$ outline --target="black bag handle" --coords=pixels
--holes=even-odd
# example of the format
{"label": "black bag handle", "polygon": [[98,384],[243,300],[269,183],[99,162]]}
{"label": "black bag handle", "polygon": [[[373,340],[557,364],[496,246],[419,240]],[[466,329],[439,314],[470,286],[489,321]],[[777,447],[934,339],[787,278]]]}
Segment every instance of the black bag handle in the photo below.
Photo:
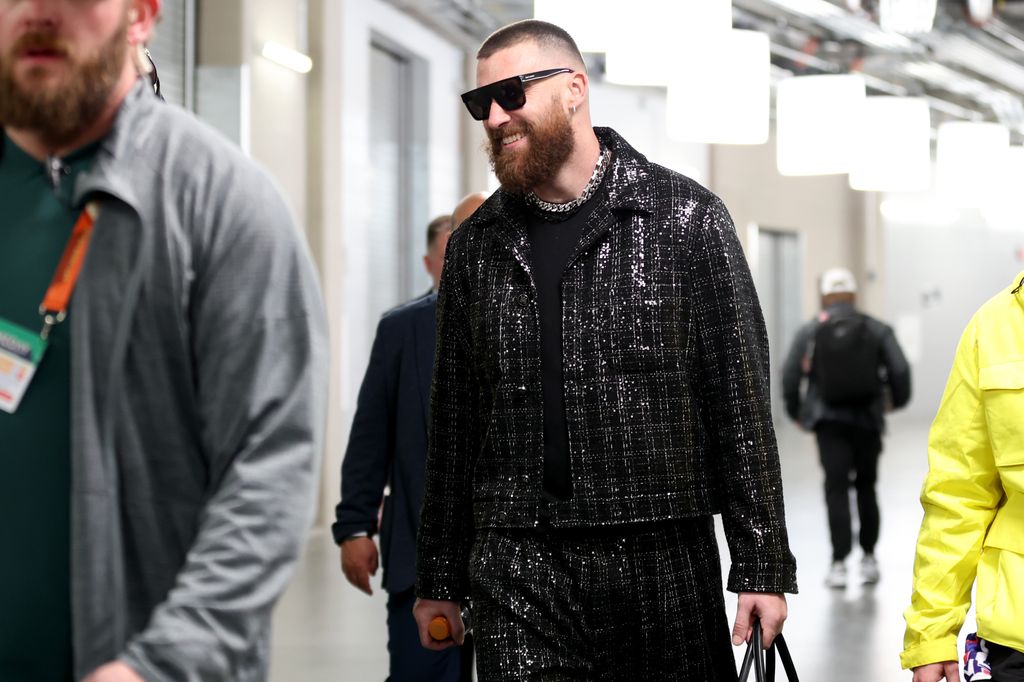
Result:
{"label": "black bag handle", "polygon": [[747,682],[752,666],[754,670],[754,682],[775,682],[775,652],[777,648],[788,682],[800,682],[788,647],[782,634],[778,634],[770,647],[765,651],[762,644],[762,630],[760,621],[755,619],[751,639],[743,659],[739,675],[738,682]]}

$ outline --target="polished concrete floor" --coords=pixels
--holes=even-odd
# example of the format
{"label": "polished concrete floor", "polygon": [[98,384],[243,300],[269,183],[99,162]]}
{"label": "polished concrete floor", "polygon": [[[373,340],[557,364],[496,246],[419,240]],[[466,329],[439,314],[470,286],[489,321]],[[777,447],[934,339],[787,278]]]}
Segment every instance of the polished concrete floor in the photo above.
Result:
{"label": "polished concrete floor", "polygon": [[[879,585],[862,587],[857,580],[858,553],[850,561],[851,584],[844,590],[827,589],[823,583],[830,556],[820,471],[813,437],[785,424],[779,428],[779,441],[783,464],[789,532],[799,566],[800,593],[789,597],[790,617],[785,630],[802,680],[894,682],[911,678],[898,667],[903,631],[902,613],[909,599],[914,543],[921,516],[917,496],[927,467],[926,450],[927,424],[898,417],[892,418],[880,468],[879,493],[882,515],[882,535],[877,551],[883,573]],[[324,529],[313,534],[297,575],[276,611],[272,682],[379,682],[387,676],[385,596],[376,585],[374,596],[368,597],[348,585],[339,571],[337,552]],[[731,621],[736,599],[726,595]]]}

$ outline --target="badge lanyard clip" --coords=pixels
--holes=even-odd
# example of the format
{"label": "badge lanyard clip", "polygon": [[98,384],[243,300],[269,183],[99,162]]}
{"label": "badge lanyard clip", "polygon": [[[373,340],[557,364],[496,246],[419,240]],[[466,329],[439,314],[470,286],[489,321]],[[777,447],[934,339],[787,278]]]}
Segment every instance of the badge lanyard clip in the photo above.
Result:
{"label": "badge lanyard clip", "polygon": [[52,329],[66,318],[69,302],[79,276],[89,244],[98,209],[96,202],[89,202],[82,211],[76,222],[39,310],[44,321],[39,336],[46,341]]}

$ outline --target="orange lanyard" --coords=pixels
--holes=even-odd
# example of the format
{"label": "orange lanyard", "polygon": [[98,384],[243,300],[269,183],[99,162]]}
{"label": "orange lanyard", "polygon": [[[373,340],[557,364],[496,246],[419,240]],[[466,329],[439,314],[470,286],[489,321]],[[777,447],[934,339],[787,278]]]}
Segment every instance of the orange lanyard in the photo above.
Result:
{"label": "orange lanyard", "polygon": [[91,237],[98,209],[96,202],[89,202],[82,211],[75,224],[39,310],[40,315],[43,316],[43,327],[40,333],[41,338],[46,340],[51,329],[66,318],[69,303],[80,273]]}

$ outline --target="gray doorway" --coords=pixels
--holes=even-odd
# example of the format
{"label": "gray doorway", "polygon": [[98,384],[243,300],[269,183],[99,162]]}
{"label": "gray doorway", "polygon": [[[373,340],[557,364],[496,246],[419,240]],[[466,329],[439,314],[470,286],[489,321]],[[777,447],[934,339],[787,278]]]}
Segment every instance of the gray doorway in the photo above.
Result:
{"label": "gray doorway", "polygon": [[790,345],[802,321],[801,281],[803,268],[799,234],[791,231],[758,227],[756,231],[757,238],[755,275],[755,283],[765,320],[770,350],[770,374],[773,418],[777,421],[786,419],[781,393],[782,366]]}

